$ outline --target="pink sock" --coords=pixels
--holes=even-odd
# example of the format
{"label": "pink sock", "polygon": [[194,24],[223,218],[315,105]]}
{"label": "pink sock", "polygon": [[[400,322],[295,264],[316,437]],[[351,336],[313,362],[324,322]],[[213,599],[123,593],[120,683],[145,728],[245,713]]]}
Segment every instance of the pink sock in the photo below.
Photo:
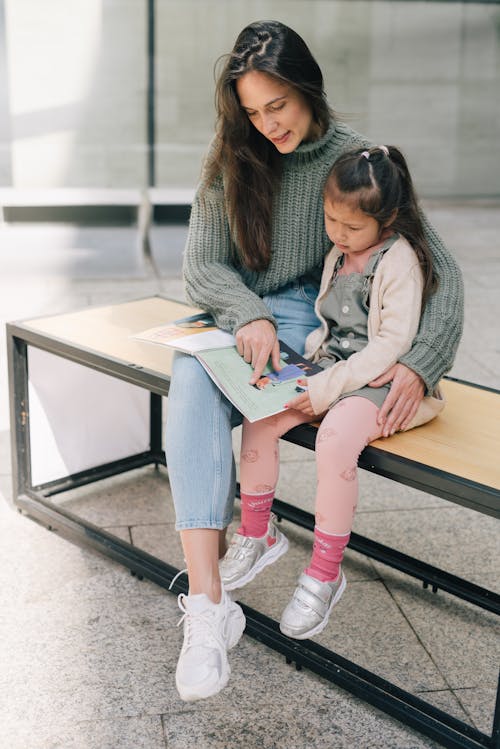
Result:
{"label": "pink sock", "polygon": [[321,530],[316,526],[314,530],[314,536],[313,553],[309,567],[305,571],[307,574],[322,582],[333,581],[337,579],[345,548],[350,538],[350,533],[343,535],[335,535],[327,533]]}
{"label": "pink sock", "polygon": [[241,535],[259,538],[265,535],[267,532],[274,495],[274,491],[261,494],[249,494],[241,492],[241,525],[238,531]]}

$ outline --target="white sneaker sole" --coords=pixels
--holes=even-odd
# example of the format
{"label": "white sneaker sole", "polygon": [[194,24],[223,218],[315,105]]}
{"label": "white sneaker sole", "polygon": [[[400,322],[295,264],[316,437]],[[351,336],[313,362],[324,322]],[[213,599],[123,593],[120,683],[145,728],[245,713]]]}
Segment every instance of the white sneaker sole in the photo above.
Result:
{"label": "white sneaker sole", "polygon": [[197,688],[189,687],[184,686],[176,680],[176,687],[180,697],[185,702],[192,702],[208,698],[214,696],[220,692],[228,683],[231,670],[226,658],[226,662],[222,664],[223,668],[220,678],[213,682],[204,684]]}
{"label": "white sneaker sole", "polygon": [[237,604],[235,604],[235,608],[232,613],[231,620],[232,623],[231,630],[228,635],[228,640],[227,649],[230,650],[237,645],[242,636],[246,626],[246,619],[241,607]]}
{"label": "white sneaker sole", "polygon": [[287,627],[280,624],[280,631],[284,634],[291,638],[299,640],[308,639],[323,631],[327,625],[332,609],[340,599],[346,587],[346,579],[343,572],[341,572],[342,577],[340,585],[330,604],[325,616],[318,625],[303,633],[298,634],[288,630]]}
{"label": "white sneaker sole", "polygon": [[276,532],[276,541],[247,573],[235,581],[227,582],[222,581],[225,590],[230,591],[241,588],[249,583],[266,567],[275,562],[288,551],[289,545],[288,538],[278,530]]}

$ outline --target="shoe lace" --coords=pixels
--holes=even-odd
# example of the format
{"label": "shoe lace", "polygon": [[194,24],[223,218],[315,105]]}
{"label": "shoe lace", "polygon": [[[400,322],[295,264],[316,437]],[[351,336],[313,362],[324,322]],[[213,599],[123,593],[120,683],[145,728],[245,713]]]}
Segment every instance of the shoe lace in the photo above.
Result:
{"label": "shoe lace", "polygon": [[180,626],[185,621],[184,645],[186,648],[201,644],[205,645],[215,643],[215,639],[213,628],[213,622],[214,616],[213,612],[209,610],[195,614],[188,612],[185,606],[184,601],[185,595],[181,593],[178,597],[178,605],[183,614],[176,626]]}
{"label": "shoe lace", "polygon": [[172,588],[177,580],[182,574],[186,574],[188,570],[187,571],[187,568],[181,570],[174,576],[168,588],[169,592]]}

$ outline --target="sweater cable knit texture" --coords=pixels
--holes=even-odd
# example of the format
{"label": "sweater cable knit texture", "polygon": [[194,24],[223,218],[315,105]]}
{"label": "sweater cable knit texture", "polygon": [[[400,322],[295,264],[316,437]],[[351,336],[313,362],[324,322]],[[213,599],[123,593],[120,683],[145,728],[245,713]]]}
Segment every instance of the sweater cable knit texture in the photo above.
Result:
{"label": "sweater cable knit texture", "polygon": [[[260,272],[250,271],[237,263],[238,253],[232,238],[225,206],[223,179],[219,178],[210,186],[205,186],[203,179],[194,199],[184,257],[183,270],[186,294],[191,303],[212,312],[219,327],[235,333],[239,328],[256,319],[266,319],[276,324],[261,297],[310,273],[318,275],[331,244],[324,227],[322,192],[326,177],[333,163],[346,151],[371,145],[369,141],[346,125],[333,121],[324,136],[315,142],[302,144],[293,153],[282,155],[283,165],[280,190],[274,199],[271,261],[267,269]],[[463,322],[463,288],[460,270],[434,229],[424,217],[426,236],[432,251],[435,268],[440,280],[439,290],[427,303],[413,348],[400,360],[423,377],[429,391],[433,389],[440,377],[451,367],[461,334]]]}

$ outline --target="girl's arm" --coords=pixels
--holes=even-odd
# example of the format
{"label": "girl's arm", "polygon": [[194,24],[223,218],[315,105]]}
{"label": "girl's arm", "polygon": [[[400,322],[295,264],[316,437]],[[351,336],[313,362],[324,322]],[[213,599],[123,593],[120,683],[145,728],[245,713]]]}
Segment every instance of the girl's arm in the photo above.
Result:
{"label": "girl's arm", "polygon": [[[421,307],[422,284],[422,275],[413,250],[405,243],[396,242],[381,262],[374,281],[372,293],[372,307],[377,303],[379,310],[379,320],[374,333],[365,348],[350,356],[347,360],[337,362],[322,372],[308,378],[308,390],[314,413],[320,414],[327,410],[339,396],[364,386],[395,363],[402,354],[408,351],[417,330]],[[372,321],[376,313],[374,309],[370,313]]]}
{"label": "girl's arm", "polygon": [[463,324],[463,283],[460,269],[425,216],[421,214],[427,240],[432,251],[434,266],[440,280],[436,293],[428,300],[422,316],[418,332],[410,350],[400,358],[399,362],[369,385],[378,386],[391,382],[391,390],[378,413],[378,422],[383,428],[383,435],[387,436],[407,427],[416,413],[426,391],[432,393],[440,378],[451,368],[462,332]]}

